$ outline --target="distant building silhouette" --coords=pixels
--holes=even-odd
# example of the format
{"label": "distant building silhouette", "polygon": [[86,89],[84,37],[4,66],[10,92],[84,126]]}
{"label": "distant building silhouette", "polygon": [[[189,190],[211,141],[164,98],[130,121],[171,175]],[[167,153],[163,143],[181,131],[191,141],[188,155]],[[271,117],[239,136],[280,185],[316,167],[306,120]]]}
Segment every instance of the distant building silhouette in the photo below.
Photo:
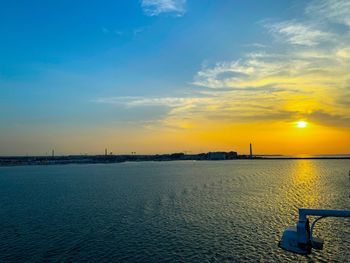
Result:
{"label": "distant building silhouette", "polygon": [[238,156],[237,152],[231,151],[227,153],[226,154],[226,159],[237,159],[238,157]]}
{"label": "distant building silhouette", "polygon": [[252,159],[253,155],[252,148],[252,144],[250,142],[250,159]]}
{"label": "distant building silhouette", "polygon": [[208,155],[208,159],[211,160],[225,160],[226,158],[226,152],[209,152]]}

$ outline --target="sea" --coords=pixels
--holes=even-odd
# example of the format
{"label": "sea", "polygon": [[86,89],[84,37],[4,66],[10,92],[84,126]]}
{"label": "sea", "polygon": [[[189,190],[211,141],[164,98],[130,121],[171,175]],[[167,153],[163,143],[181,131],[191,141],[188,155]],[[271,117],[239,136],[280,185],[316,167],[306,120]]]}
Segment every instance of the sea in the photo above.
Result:
{"label": "sea", "polygon": [[90,164],[4,167],[0,167],[0,262],[350,262],[350,218],[324,218],[316,224],[314,235],[324,239],[324,250],[314,250],[307,256],[297,255],[277,247],[284,230],[290,225],[295,225],[298,218],[298,208],[350,209],[350,160],[231,160],[224,161],[129,162],[116,164]]}

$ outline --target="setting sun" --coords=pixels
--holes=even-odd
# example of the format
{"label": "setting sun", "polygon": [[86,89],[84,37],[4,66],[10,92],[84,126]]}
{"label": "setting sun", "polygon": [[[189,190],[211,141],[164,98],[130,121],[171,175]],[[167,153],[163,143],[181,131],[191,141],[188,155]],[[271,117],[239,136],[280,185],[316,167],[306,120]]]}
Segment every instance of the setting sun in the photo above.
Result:
{"label": "setting sun", "polygon": [[307,122],[303,121],[298,121],[296,124],[298,128],[306,128],[307,126]]}

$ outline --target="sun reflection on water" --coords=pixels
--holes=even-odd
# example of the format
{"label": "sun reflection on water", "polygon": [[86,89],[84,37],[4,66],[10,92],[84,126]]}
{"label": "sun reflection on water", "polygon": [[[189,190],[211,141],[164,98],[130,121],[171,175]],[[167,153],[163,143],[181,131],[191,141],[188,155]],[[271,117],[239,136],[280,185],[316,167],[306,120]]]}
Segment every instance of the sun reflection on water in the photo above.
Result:
{"label": "sun reflection on water", "polygon": [[295,170],[293,174],[293,180],[295,184],[307,184],[315,180],[315,176],[316,170],[315,165],[312,160],[298,160],[296,164]]}
{"label": "sun reflection on water", "polygon": [[302,207],[315,207],[319,206],[320,195],[318,179],[319,179],[319,172],[317,168],[316,163],[312,160],[298,160],[295,164],[294,170],[292,174],[292,179],[290,188],[288,192],[289,197],[293,199],[290,201],[296,202],[297,206]]}

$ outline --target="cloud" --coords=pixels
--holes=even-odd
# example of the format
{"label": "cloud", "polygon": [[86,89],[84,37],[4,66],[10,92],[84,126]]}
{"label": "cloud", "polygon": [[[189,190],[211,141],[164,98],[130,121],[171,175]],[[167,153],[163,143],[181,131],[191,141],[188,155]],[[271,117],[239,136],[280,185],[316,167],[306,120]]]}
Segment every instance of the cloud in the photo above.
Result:
{"label": "cloud", "polygon": [[186,10],[186,0],[142,0],[141,5],[145,14],[149,16],[157,16],[161,14],[171,14],[177,16],[182,16],[185,14]]}
{"label": "cloud", "polygon": [[323,20],[325,19],[331,22],[345,25],[350,27],[350,1],[346,0],[318,0],[314,1],[306,8],[305,13],[309,15],[314,17],[314,18]]}
{"label": "cloud", "polygon": [[136,97],[130,96],[126,96],[124,97],[117,97],[99,98],[93,102],[108,104],[123,105],[129,107],[136,107],[159,106],[164,106],[172,108],[175,107],[181,107],[198,101],[202,98],[196,98],[174,97],[148,97],[134,96]]}
{"label": "cloud", "polygon": [[250,88],[247,94],[246,90],[238,89],[234,89],[229,91],[199,92],[197,96],[189,97],[121,97],[99,98],[93,102],[108,104],[130,108],[157,107],[162,107],[169,108],[165,118],[160,119],[156,122],[158,126],[161,123],[167,123],[167,126],[172,126],[168,123],[172,123],[174,128],[177,122],[182,128],[183,120],[192,121],[208,120],[216,122],[221,121],[229,122],[234,120],[238,122],[270,120],[281,120],[296,113],[292,111],[283,111],[278,109],[278,105],[283,101],[275,97],[274,92],[280,92],[272,87],[265,87],[265,89]]}
{"label": "cloud", "polygon": [[293,57],[287,56],[285,54],[249,53],[246,56],[239,60],[228,62],[223,62],[217,63],[213,68],[204,68],[197,73],[192,84],[199,86],[218,89],[220,88],[239,89],[244,89],[248,91],[252,88],[261,88],[262,90],[267,89],[272,92],[277,88],[279,92],[282,89],[293,91],[298,90],[298,88],[293,85],[300,72],[306,73],[315,68],[311,66],[310,58],[303,59],[297,55]]}
{"label": "cloud", "polygon": [[[230,83],[243,79],[249,76],[254,73],[255,68],[251,66],[249,62],[245,63],[241,63],[238,59],[238,61],[224,62],[220,62],[216,64],[213,68],[205,68],[197,73],[194,80],[193,84],[199,86],[207,87],[212,88],[216,88],[231,87]],[[222,76],[226,75],[226,77]]]}
{"label": "cloud", "polygon": [[317,110],[307,115],[307,118],[316,123],[318,123],[322,125],[335,126],[345,126],[350,127],[350,116],[348,115],[335,114],[331,114],[321,110]]}
{"label": "cloud", "polygon": [[275,121],[279,121],[288,119],[293,118],[298,115],[296,114],[298,113],[291,111],[281,111],[267,110],[259,112],[258,112],[251,114],[244,114],[241,112],[237,112],[233,115],[232,112],[218,112],[208,115],[208,118],[214,120],[220,120],[226,122],[236,122],[243,123],[248,122]]}
{"label": "cloud", "polygon": [[308,46],[315,46],[323,42],[332,40],[332,34],[328,32],[325,32],[315,28],[314,26],[298,22],[292,21],[287,21],[278,23],[271,24],[266,26],[269,30],[278,40],[285,41],[289,42],[290,44]]}

